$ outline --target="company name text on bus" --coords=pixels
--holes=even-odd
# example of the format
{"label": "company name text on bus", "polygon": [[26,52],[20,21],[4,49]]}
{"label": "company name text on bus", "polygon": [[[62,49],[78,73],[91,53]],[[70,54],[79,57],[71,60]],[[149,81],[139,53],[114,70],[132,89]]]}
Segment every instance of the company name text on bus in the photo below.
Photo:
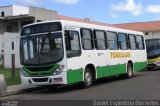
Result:
{"label": "company name text on bus", "polygon": [[111,58],[127,58],[131,57],[131,56],[130,52],[110,52]]}

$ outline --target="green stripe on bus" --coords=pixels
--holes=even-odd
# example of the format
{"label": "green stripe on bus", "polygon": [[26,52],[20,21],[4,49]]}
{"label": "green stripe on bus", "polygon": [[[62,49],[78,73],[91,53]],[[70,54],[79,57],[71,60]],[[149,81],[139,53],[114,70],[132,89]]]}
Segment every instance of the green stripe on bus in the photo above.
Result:
{"label": "green stripe on bus", "polygon": [[136,72],[143,71],[147,66],[147,61],[143,62],[138,62],[134,63],[134,69]]}
{"label": "green stripe on bus", "polygon": [[[101,78],[111,76],[122,74],[126,73],[126,64],[118,64],[118,65],[102,66],[100,66],[96,68],[97,72],[97,78]],[[67,73],[67,80],[68,84],[79,82],[83,81],[83,71],[82,69],[78,69],[76,70],[68,70]],[[147,62],[138,62],[134,63],[134,70],[138,72],[139,71],[141,71],[147,67]]]}
{"label": "green stripe on bus", "polygon": [[[95,68],[97,69],[97,78],[101,78],[109,76],[117,75],[121,74],[126,73],[126,64],[119,64],[117,65],[113,65],[100,67]],[[136,72],[143,71],[147,66],[147,62],[137,62],[135,63],[134,64],[134,69]]]}
{"label": "green stripe on bus", "polygon": [[82,69],[78,69],[76,70],[68,70],[67,73],[67,80],[68,84],[79,82],[83,81],[83,70]]}
{"label": "green stripe on bus", "polygon": [[116,65],[112,65],[108,66],[99,67],[95,68],[97,69],[97,78],[103,78],[104,77],[116,75],[126,73],[126,64],[120,64]]}

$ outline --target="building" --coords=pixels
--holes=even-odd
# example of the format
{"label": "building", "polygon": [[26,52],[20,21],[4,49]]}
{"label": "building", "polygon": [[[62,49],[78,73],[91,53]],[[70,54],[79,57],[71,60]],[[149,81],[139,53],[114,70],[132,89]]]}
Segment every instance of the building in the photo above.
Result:
{"label": "building", "polygon": [[52,10],[49,10],[44,8],[32,7],[28,7],[13,5],[9,6],[6,6],[0,7],[0,34],[1,34],[5,32],[19,32],[24,25],[29,24],[34,22],[38,22],[48,20],[52,20],[57,19],[57,12]]}
{"label": "building", "polygon": [[44,9],[46,8],[32,7],[33,6],[28,7],[15,5],[12,5],[8,6],[4,6],[0,7],[0,64],[7,68],[11,68],[11,55],[14,54],[15,54],[16,60],[16,67],[21,67],[19,60],[19,39],[20,31],[23,26],[27,24],[49,20],[53,20],[57,19],[57,12],[52,10]]}
{"label": "building", "polygon": [[127,29],[131,30],[140,31],[144,33],[146,39],[155,38],[160,38],[160,21],[151,21],[149,22],[140,22],[130,23],[118,24],[114,24],[114,26],[121,28]]}

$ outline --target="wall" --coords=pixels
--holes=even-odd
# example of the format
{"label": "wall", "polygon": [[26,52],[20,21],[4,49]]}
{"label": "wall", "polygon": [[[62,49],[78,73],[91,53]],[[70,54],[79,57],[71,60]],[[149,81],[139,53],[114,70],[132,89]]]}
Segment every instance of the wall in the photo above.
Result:
{"label": "wall", "polygon": [[[11,55],[14,54],[15,54],[15,61],[16,59],[15,64],[17,68],[20,68],[21,67],[20,63],[19,50],[19,42],[20,34],[18,33],[6,33],[6,32],[1,36],[3,36],[2,41],[4,44],[4,67],[7,68],[11,68],[12,65],[11,60]],[[14,50],[12,50],[12,42],[14,42]]]}
{"label": "wall", "polygon": [[50,10],[43,8],[33,7],[29,7],[30,9],[30,16],[34,16],[37,20],[43,20],[41,21],[49,20],[53,20],[57,19],[57,12],[56,11]]}
{"label": "wall", "polygon": [[147,36],[145,32],[144,35],[145,33],[145,39],[158,38],[160,38],[160,31],[157,31],[153,32],[147,32],[148,34]]}
{"label": "wall", "polygon": [[5,12],[5,16],[13,16],[13,10],[12,6],[2,6],[4,7],[0,7],[0,14],[1,16],[1,12]]}
{"label": "wall", "polygon": [[20,6],[14,5],[13,6],[13,16],[22,15],[29,14],[29,7]]}
{"label": "wall", "polygon": [[9,5],[11,6],[4,6],[0,7],[0,14],[1,16],[1,12],[5,12],[5,17],[11,16],[15,16],[20,15],[29,14],[29,7],[21,6],[13,5]]}

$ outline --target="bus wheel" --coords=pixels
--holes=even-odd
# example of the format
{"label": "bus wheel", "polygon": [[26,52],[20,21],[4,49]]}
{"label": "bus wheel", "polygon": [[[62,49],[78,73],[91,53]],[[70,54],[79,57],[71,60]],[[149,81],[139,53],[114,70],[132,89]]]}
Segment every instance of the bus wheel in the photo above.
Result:
{"label": "bus wheel", "polygon": [[128,79],[133,77],[133,69],[131,64],[129,64],[127,65],[127,69],[126,78]]}
{"label": "bus wheel", "polygon": [[85,71],[84,76],[84,80],[83,84],[84,88],[88,88],[92,86],[92,78],[93,80],[92,74],[89,68],[86,68]]}

